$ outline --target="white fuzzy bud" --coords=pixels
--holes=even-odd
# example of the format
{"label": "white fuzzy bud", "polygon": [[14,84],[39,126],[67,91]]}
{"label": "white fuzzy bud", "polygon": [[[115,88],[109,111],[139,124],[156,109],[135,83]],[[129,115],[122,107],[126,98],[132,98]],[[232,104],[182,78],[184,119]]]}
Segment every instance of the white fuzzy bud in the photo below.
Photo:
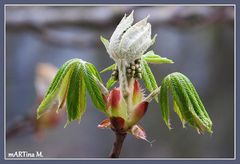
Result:
{"label": "white fuzzy bud", "polygon": [[117,62],[120,60],[124,60],[128,63],[130,63],[137,59],[141,57],[148,48],[154,43],[156,36],[156,34],[152,40],[151,37],[151,24],[147,22],[147,20],[149,16],[133,25],[132,24],[134,20],[133,17],[133,11],[128,17],[124,16],[111,37],[108,49],[108,52],[113,59]]}

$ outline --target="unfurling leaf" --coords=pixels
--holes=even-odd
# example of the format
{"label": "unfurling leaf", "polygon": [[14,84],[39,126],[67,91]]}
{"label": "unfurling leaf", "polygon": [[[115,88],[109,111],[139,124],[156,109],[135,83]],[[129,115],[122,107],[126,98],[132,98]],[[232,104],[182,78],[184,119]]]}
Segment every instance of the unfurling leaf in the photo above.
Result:
{"label": "unfurling leaf", "polygon": [[109,89],[117,82],[113,77],[109,77],[111,78],[107,81],[106,85],[107,89]]}
{"label": "unfurling leaf", "polygon": [[86,92],[87,90],[92,99],[94,105],[104,113],[106,109],[106,103],[104,97],[98,84],[96,81],[96,78],[100,84],[102,81],[98,72],[94,66],[90,63],[84,61],[80,59],[72,59],[64,64],[58,71],[56,75],[49,88],[45,97],[39,106],[37,110],[37,114],[38,118],[48,109],[53,105],[57,103],[58,109],[63,107],[66,100],[66,108],[68,116],[68,121],[66,125],[68,125],[71,121],[76,120],[80,120],[82,116],[86,109]]}
{"label": "unfurling leaf", "polygon": [[[150,68],[145,60],[142,60],[141,63],[142,72],[143,76],[143,81],[148,91],[151,92],[158,88],[157,83],[153,74]],[[155,98],[156,102],[158,102],[157,95]]]}
{"label": "unfurling leaf", "polygon": [[173,61],[167,58],[163,57],[160,56],[155,54],[154,51],[148,51],[147,53],[142,56],[142,60],[143,58],[147,63],[156,64],[168,63],[170,64],[174,63]]}
{"label": "unfurling leaf", "polygon": [[101,83],[102,81],[99,74],[96,69],[92,64],[88,63],[86,63],[84,68],[83,69],[84,75],[84,79],[86,84],[87,90],[92,99],[93,103],[97,109],[102,110],[100,111],[105,112],[106,108],[105,104],[105,100],[104,100],[102,92],[94,78],[94,75]]}
{"label": "unfurling leaf", "polygon": [[68,122],[70,122],[77,119],[80,121],[82,114],[85,112],[86,108],[86,89],[83,77],[83,66],[79,64],[75,67],[71,77],[70,79],[70,83],[67,95],[67,108],[68,118]]}
{"label": "unfurling leaf", "polygon": [[37,110],[37,118],[39,118],[46,110],[52,108],[50,107],[56,103],[57,103],[57,97],[59,92],[62,86],[66,84],[62,82],[65,80],[62,80],[66,77],[67,73],[71,72],[72,68],[76,65],[76,61],[72,60],[70,60],[64,64],[63,65],[58,71],[53,80],[43,100],[39,106]]}
{"label": "unfurling leaf", "polygon": [[102,36],[100,36],[100,39],[104,45],[107,51],[108,51],[109,45],[109,41],[105,38]]}
{"label": "unfurling leaf", "polygon": [[168,127],[170,127],[169,118],[169,108],[168,91],[170,91],[173,97],[174,109],[180,118],[184,126],[186,122],[197,129],[198,132],[202,133],[206,131],[210,133],[212,133],[212,122],[203,105],[198,94],[190,80],[187,77],[180,73],[176,72],[171,74],[164,78],[162,82],[160,93],[160,97],[159,100],[163,118]]}
{"label": "unfurling leaf", "polygon": [[166,78],[162,81],[161,89],[160,87],[160,93],[159,100],[162,113],[162,116],[165,123],[168,127],[170,130],[171,128],[171,127],[169,119],[170,112],[169,108],[169,104],[168,93],[169,86],[167,85]]}
{"label": "unfurling leaf", "polygon": [[102,70],[100,73],[102,73],[113,70],[116,66],[116,64],[112,64],[112,65]]}

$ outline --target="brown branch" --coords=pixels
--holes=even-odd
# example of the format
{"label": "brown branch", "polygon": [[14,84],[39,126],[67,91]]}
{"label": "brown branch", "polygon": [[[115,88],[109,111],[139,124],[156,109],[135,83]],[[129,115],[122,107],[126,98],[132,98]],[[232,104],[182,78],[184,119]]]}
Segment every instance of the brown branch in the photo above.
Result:
{"label": "brown branch", "polygon": [[109,7],[83,7],[85,8],[79,7],[37,7],[30,6],[28,7],[8,7],[6,11],[6,21],[7,29],[13,31],[24,31],[30,30],[35,32],[39,32],[39,28],[54,29],[61,27],[68,27],[72,26],[77,27],[85,27],[88,29],[99,30],[103,30],[107,28],[111,28],[112,26],[120,21],[123,13],[129,13],[133,10],[135,10],[135,14],[138,19],[145,15],[147,13],[151,14],[150,21],[153,26],[160,25],[172,25],[176,26],[177,25],[197,23],[210,22],[214,23],[217,22],[232,22],[234,18],[234,13],[233,7],[229,6],[223,7],[217,6],[219,7],[199,6],[201,7],[193,6],[179,6],[148,7],[122,7],[117,10],[113,10],[113,8]]}
{"label": "brown branch", "polygon": [[[8,6],[6,12],[6,20],[8,28],[16,26],[19,28],[14,28],[14,30],[34,30],[35,26],[38,26],[46,28],[55,28],[60,27],[73,26],[78,27],[76,26],[86,27],[89,29],[99,30],[100,29],[106,29],[106,27],[111,27],[115,22],[117,17],[117,21],[121,18],[121,14],[126,12],[127,13],[131,11],[135,7],[124,7],[117,10],[113,10],[112,8],[98,7],[62,7],[34,6],[16,7]],[[88,16],[91,15],[91,17]]]}
{"label": "brown branch", "polygon": [[[38,34],[43,41],[58,46],[70,46],[74,47],[87,46],[95,46],[99,43],[94,34],[87,37],[78,37],[81,35],[73,31],[71,32],[76,35],[70,35],[66,38],[64,32],[69,30],[63,28],[66,27],[80,27],[89,30],[89,34],[92,31],[105,31],[112,30],[113,25],[117,24],[121,20],[123,13],[129,13],[133,10],[135,10],[135,14],[138,20],[143,17],[148,13],[151,15],[150,20],[151,24],[156,27],[171,26],[185,29],[189,27],[215,24],[217,23],[221,23],[233,25],[233,20],[234,16],[233,7],[229,6],[225,7],[210,7],[206,6],[198,7],[194,6],[156,7],[157,8],[149,7],[139,7],[127,6],[119,8],[116,10],[110,7],[55,7],[49,7],[45,6],[37,7],[30,6],[30,7],[13,7],[8,7],[6,11],[6,20],[7,32],[17,32],[30,31],[36,34]],[[87,16],[91,14],[91,17]]]}
{"label": "brown branch", "polygon": [[7,128],[6,134],[6,138],[7,140],[16,136],[21,133],[24,134],[22,133],[26,134],[31,133],[35,131],[35,127],[34,126],[36,121],[35,116],[34,114],[34,116],[30,114],[28,114],[24,115],[21,119],[15,121],[11,126]]}
{"label": "brown branch", "polygon": [[128,133],[123,133],[115,132],[116,138],[116,139],[113,146],[112,150],[109,156],[111,158],[118,158],[121,152],[121,149],[125,138],[127,134]]}

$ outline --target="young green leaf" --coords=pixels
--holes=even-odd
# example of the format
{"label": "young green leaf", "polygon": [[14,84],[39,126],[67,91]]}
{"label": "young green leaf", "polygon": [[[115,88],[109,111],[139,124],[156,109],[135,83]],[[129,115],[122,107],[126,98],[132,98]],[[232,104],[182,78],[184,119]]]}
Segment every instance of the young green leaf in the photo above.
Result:
{"label": "young green leaf", "polygon": [[116,64],[112,64],[112,65],[102,70],[100,73],[102,73],[113,70],[115,67],[116,69]]}
{"label": "young green leaf", "polygon": [[173,106],[174,110],[179,117],[182,123],[183,128],[185,128],[186,120],[185,122],[184,117],[179,108],[176,102],[176,101],[173,100]]}
{"label": "young green leaf", "polygon": [[100,36],[100,39],[104,45],[106,49],[107,51],[109,46],[109,41],[105,38],[102,36]]}
{"label": "young green leaf", "polygon": [[73,65],[73,63],[76,63],[76,59],[72,59],[63,64],[61,68],[59,69],[52,82],[50,85],[45,97],[49,94],[55,91],[61,83],[61,82],[63,79],[63,78],[65,75]]}
{"label": "young green leaf", "polygon": [[105,112],[106,108],[105,103],[102,92],[101,91],[97,83],[94,78],[94,76],[99,79],[100,82],[102,82],[102,81],[99,74],[96,69],[92,64],[88,63],[86,63],[83,68],[84,76],[84,80],[86,84],[87,90],[92,99],[93,103],[97,109],[99,109],[103,112]]}
{"label": "young green leaf", "polygon": [[176,72],[171,74],[164,78],[162,82],[162,84],[160,92],[160,105],[162,112],[163,118],[168,127],[169,125],[169,114],[165,114],[170,112],[169,111],[169,107],[167,95],[167,91],[170,91],[172,94],[175,112],[177,113],[180,118],[182,122],[184,128],[185,122],[186,122],[197,129],[199,131],[198,132],[202,133],[206,131],[210,133],[212,133],[212,122],[205,109],[193,85],[189,79],[187,77],[180,73]]}
{"label": "young green leaf", "polygon": [[106,85],[107,89],[109,89],[117,82],[113,77],[109,77],[111,78],[107,81]]}
{"label": "young green leaf", "polygon": [[150,51],[148,52],[142,56],[142,60],[143,59],[148,63],[155,64],[170,63],[170,64],[174,63],[173,61],[167,58],[163,57],[160,56],[155,54],[154,51]]}
{"label": "young green leaf", "polygon": [[[143,77],[143,81],[148,91],[151,92],[158,88],[157,83],[153,74],[150,68],[145,60],[141,60],[141,65]],[[155,98],[156,102],[158,102],[157,95]]]}
{"label": "young green leaf", "polygon": [[170,130],[171,128],[171,127],[169,119],[170,113],[169,106],[168,91],[168,87],[167,82],[164,82],[168,79],[166,78],[165,78],[162,83],[160,90],[160,93],[159,100],[162,113],[162,116],[165,123]]}
{"label": "young green leaf", "polygon": [[71,70],[75,67],[77,62],[76,59],[71,59],[73,60],[70,60],[64,64],[63,65],[58,71],[53,80],[43,100],[39,106],[37,110],[37,118],[38,118],[48,109],[56,102],[56,99],[59,92],[61,93],[63,91],[59,91],[64,87],[61,87],[65,85],[66,81],[64,80],[67,75],[67,78],[70,74]]}
{"label": "young green leaf", "polygon": [[103,83],[103,82],[99,73],[93,64],[89,63],[86,64],[87,66],[91,71],[96,78],[102,83]]}
{"label": "young green leaf", "polygon": [[68,72],[65,76],[62,82],[60,89],[58,93],[58,107],[56,113],[58,113],[61,108],[64,108],[62,107],[66,104],[65,103],[66,100],[69,87],[70,82],[69,78],[70,79],[72,74],[74,70],[77,65],[77,63],[72,69],[68,71]]}
{"label": "young green leaf", "polygon": [[[94,105],[99,109],[105,113],[105,101],[103,95],[99,86],[97,82],[102,83],[102,80],[98,72],[92,63],[88,63],[80,59],[72,59],[64,64],[59,70],[49,88],[47,93],[45,97],[40,105],[37,110],[37,114],[38,118],[52,105],[56,102],[58,96],[58,100],[59,98],[58,108],[62,108],[67,100],[66,108],[68,116],[68,120],[67,125],[72,121],[77,119],[80,121],[81,118],[86,109],[86,89],[91,97]],[[96,83],[96,79],[98,80]]]}
{"label": "young green leaf", "polygon": [[78,119],[80,121],[81,118],[86,109],[86,89],[83,77],[83,66],[80,62],[75,68],[70,79],[70,83],[68,92],[67,97],[67,108],[68,120],[67,124],[74,120]]}

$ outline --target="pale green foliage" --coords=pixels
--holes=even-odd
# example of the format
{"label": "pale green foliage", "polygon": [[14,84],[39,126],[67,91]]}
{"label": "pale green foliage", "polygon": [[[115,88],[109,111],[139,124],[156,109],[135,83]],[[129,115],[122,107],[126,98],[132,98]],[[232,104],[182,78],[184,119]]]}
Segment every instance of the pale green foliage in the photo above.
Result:
{"label": "pale green foliage", "polygon": [[[40,105],[37,110],[38,119],[47,109],[49,109],[54,103],[58,103],[58,108],[62,108],[66,99],[66,108],[68,116],[68,120],[67,124],[74,120],[80,120],[82,116],[86,109],[86,92],[87,90],[92,99],[92,101],[96,108],[105,113],[106,108],[106,104],[103,97],[102,93],[95,79],[96,78],[101,82],[102,82],[101,78],[98,72],[94,66],[90,63],[84,61],[80,59],[72,59],[67,62],[60,68],[55,77],[49,88],[45,97]],[[57,98],[59,99],[57,102]]]}
{"label": "pale green foliage", "polygon": [[142,56],[142,60],[143,58],[147,63],[156,64],[168,63],[170,64],[174,63],[173,61],[165,57],[161,57],[161,56],[155,54],[154,51],[150,50],[152,51],[149,51]]}
{"label": "pale green foliage", "polygon": [[205,109],[194,87],[191,82],[187,77],[180,73],[176,72],[171,74],[164,78],[162,82],[160,93],[160,97],[159,100],[163,118],[168,127],[170,128],[169,115],[170,115],[169,108],[168,91],[170,91],[172,95],[173,99],[174,109],[180,118],[184,127],[186,122],[197,129],[199,131],[198,132],[202,133],[206,131],[210,133],[212,133],[212,122]]}
{"label": "pale green foliage", "polygon": [[[106,85],[107,89],[109,89],[115,84],[116,84],[117,81],[111,76],[107,82]],[[112,65],[106,68],[99,73],[103,73],[108,71],[112,71],[115,67],[116,69],[116,64],[112,64]]]}
{"label": "pale green foliage", "polygon": [[112,77],[109,77],[111,78],[107,81],[106,85],[107,89],[111,88],[117,81]]}
{"label": "pale green foliage", "polygon": [[[137,59],[141,58],[142,79],[146,89],[150,92],[149,96],[144,99],[144,101],[150,102],[154,96],[157,102],[160,101],[160,105],[164,122],[165,122],[169,129],[171,128],[169,118],[170,114],[169,103],[169,92],[172,95],[174,111],[178,114],[184,128],[186,123],[196,128],[199,133],[207,132],[212,133],[212,122],[203,105],[196,90],[189,79],[182,74],[177,72],[170,74],[163,79],[160,91],[160,95],[158,100],[157,94],[159,94],[159,88],[152,72],[148,64],[160,64],[165,63],[170,64],[174,62],[167,58],[159,56],[151,50],[144,54],[143,53],[154,43],[156,35],[151,40],[151,25],[148,23],[146,18],[132,26],[133,20],[133,12],[127,17],[125,16],[117,27],[109,42],[107,39],[101,36],[100,38],[111,58],[113,58],[115,62],[119,64],[119,61],[125,61],[124,66],[133,62]],[[102,83],[102,80],[94,65],[91,64],[80,59],[71,59],[64,64],[58,71],[37,111],[37,116],[38,118],[54,104],[58,102],[58,109],[62,108],[66,101],[66,109],[68,116],[67,126],[73,120],[80,120],[86,109],[86,92],[88,92],[95,107],[109,116],[106,105],[109,92]],[[127,118],[127,113],[128,107],[124,99],[122,100],[121,105],[115,107],[116,109],[110,111],[113,112],[113,116]],[[106,84],[107,88],[111,88],[118,81],[111,77]],[[114,70],[117,64],[113,64],[100,72],[102,73]],[[119,73],[123,73],[123,69],[120,67]],[[121,86],[125,86],[121,84],[125,84],[120,80]],[[126,80],[126,87],[128,85],[128,81]],[[140,102],[143,98],[142,96],[139,100]],[[125,76],[121,76],[122,80]]]}
{"label": "pale green foliage", "polygon": [[[143,60],[141,61],[141,65],[143,76],[143,81],[148,91],[151,92],[158,88],[157,83],[153,74],[150,68],[145,60]],[[157,97],[157,95],[155,99],[158,103]]]}
{"label": "pale green foliage", "polygon": [[76,119],[80,120],[80,119],[82,115],[85,111],[86,107],[86,90],[85,83],[83,77],[83,65],[78,64],[74,69],[72,75],[69,80],[70,80],[70,84],[67,93],[66,91],[67,97],[67,106],[68,121],[70,122]]}
{"label": "pale green foliage", "polygon": [[116,64],[112,64],[112,65],[102,70],[100,73],[102,73],[113,70],[116,66]]}
{"label": "pale green foliage", "polygon": [[102,36],[100,36],[100,39],[104,45],[106,49],[107,51],[109,46],[109,41],[105,38]]}
{"label": "pale green foliage", "polygon": [[63,65],[58,71],[51,84],[45,96],[45,97],[41,103],[37,110],[37,116],[38,118],[43,114],[45,110],[49,109],[55,102],[58,94],[62,85],[62,82],[64,78],[68,72],[72,72],[70,70],[76,66],[76,61],[72,60],[70,60],[64,64]]}
{"label": "pale green foliage", "polygon": [[88,63],[87,63],[83,70],[87,89],[89,94],[90,95],[95,106],[103,112],[105,111],[105,102],[104,102],[102,93],[97,83],[94,78],[94,76],[98,78],[101,83],[102,81],[99,75],[99,74],[96,69],[92,64]]}

